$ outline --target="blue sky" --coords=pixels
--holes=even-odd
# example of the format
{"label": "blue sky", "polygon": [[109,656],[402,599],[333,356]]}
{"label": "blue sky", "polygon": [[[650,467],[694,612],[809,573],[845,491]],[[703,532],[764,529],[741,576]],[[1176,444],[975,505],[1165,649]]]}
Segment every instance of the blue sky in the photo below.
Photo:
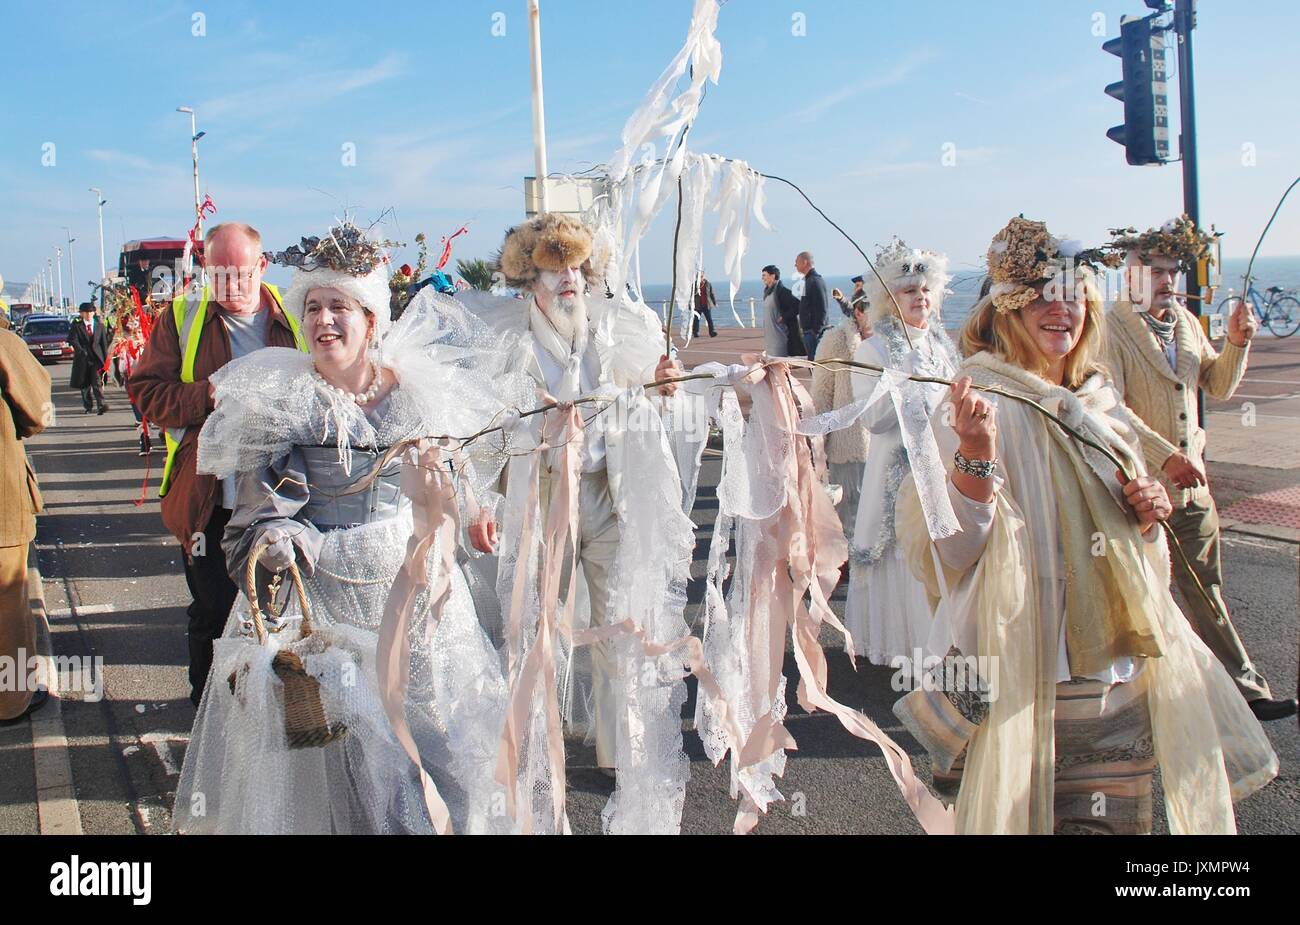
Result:
{"label": "blue sky", "polygon": [[[525,0],[404,3],[400,4],[195,2],[5,2],[0,8],[0,35],[6,36],[0,155],[0,273],[10,282],[28,279],[72,227],[81,282],[97,262],[93,185],[106,190],[105,235],[110,266],[123,239],[182,233],[193,212],[187,118],[174,107],[189,104],[199,111],[202,186],[219,207],[218,219],[250,221],[277,248],[322,229],[347,207],[364,220],[392,208],[389,237],[410,242],[421,229],[433,240],[471,222],[470,235],[457,239],[456,256],[488,256],[522,213],[522,177],[533,172]],[[1119,60],[1099,50],[1103,39],[1117,34],[1121,15],[1146,12],[1139,0],[941,2],[729,0],[718,20],[724,60],[719,85],[710,87],[690,147],[742,159],[761,170],[793,179],[868,250],[898,233],[915,245],[946,251],[959,271],[977,269],[992,234],[1014,213],[1047,220],[1054,231],[1092,241],[1116,224],[1152,225],[1182,210],[1180,167],[1130,168],[1104,130],[1120,121],[1122,106],[1101,91],[1119,75]],[[1279,194],[1300,171],[1300,108],[1293,68],[1300,46],[1300,5],[1279,0],[1201,0],[1195,39],[1202,215],[1226,232],[1225,255],[1248,255]],[[579,171],[612,157],[624,121],[684,39],[690,0],[641,3],[541,0],[550,169]],[[860,261],[848,245],[789,190],[769,183],[768,210],[775,232],[755,231],[745,277],[771,261],[789,269],[796,251],[811,248],[825,274],[857,272]],[[665,214],[642,250],[645,280],[667,280],[671,220]],[[1300,254],[1299,199],[1280,215],[1263,254]],[[205,17],[205,36],[192,35],[196,7]],[[792,35],[795,13],[806,16],[806,36]],[[941,165],[945,144],[955,146],[956,166]],[[496,12],[505,13],[505,36],[492,35]],[[356,145],[355,167],[341,163],[347,143]],[[1253,145],[1254,166],[1243,165],[1243,145]],[[41,162],[53,142],[54,165]]]}

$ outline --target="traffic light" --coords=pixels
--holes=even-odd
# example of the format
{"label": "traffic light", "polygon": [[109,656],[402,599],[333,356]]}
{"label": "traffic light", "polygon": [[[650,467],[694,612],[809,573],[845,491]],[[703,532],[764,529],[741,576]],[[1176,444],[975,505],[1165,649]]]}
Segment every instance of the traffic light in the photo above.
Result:
{"label": "traffic light", "polygon": [[1164,34],[1164,28],[1153,28],[1152,17],[1132,18],[1126,17],[1121,23],[1120,37],[1106,41],[1102,49],[1121,58],[1123,79],[1106,87],[1106,94],[1124,102],[1124,123],[1107,130],[1107,137],[1126,147],[1126,161],[1131,165],[1161,164],[1169,159],[1169,127]]}

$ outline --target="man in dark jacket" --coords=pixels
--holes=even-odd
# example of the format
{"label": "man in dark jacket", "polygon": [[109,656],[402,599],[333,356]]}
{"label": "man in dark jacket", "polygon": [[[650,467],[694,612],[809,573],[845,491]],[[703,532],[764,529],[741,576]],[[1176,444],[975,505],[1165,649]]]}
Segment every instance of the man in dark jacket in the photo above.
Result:
{"label": "man in dark jacket", "polygon": [[102,392],[103,371],[106,364],[110,347],[111,335],[103,321],[96,316],[93,303],[86,302],[79,305],[80,319],[72,323],[69,331],[68,340],[74,351],[74,355],[70,378],[70,386],[80,390],[85,412],[90,413],[94,405],[100,415],[107,411]]}
{"label": "man in dark jacket", "polygon": [[769,298],[774,298],[780,325],[775,335],[785,338],[784,349],[774,353],[775,342],[768,347],[769,353],[774,356],[806,356],[799,321],[799,300],[780,279],[780,269],[774,265],[769,265],[763,268],[762,275],[764,286],[765,306]]}
{"label": "man in dark jacket", "polygon": [[831,301],[827,286],[823,277],[815,269],[811,252],[803,251],[795,259],[795,268],[804,278],[804,289],[799,305],[799,320],[805,347],[805,354],[809,357],[814,357],[821,334],[826,325],[828,307]]}
{"label": "man in dark jacket", "polygon": [[295,322],[285,314],[277,289],[261,282],[267,266],[258,232],[246,224],[227,223],[211,227],[205,238],[204,254],[211,287],[175,302],[172,310],[160,314],[130,379],[143,417],[168,429],[168,455],[163,474],[162,522],[183,546],[186,579],[193,600],[188,609],[189,675],[192,702],[198,706],[213,659],[213,641],[220,636],[238,591],[228,575],[222,539],[233,509],[234,481],[196,472],[197,443],[201,427],[214,407],[209,377],[228,362],[266,346],[305,348]]}
{"label": "man in dark jacket", "polygon": [[701,271],[694,295],[694,313],[692,321],[693,337],[698,337],[700,332],[700,321],[701,315],[706,319],[710,336],[715,338],[716,332],[712,311],[716,306],[716,301],[712,285]]}

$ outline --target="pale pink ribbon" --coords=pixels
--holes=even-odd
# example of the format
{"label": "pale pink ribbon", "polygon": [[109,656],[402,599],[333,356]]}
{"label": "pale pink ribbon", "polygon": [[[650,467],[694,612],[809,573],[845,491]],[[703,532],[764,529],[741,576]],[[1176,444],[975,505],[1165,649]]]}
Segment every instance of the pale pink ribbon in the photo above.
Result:
{"label": "pale pink ribbon", "polygon": [[[402,748],[416,766],[426,808],[437,834],[453,834],[449,811],[423,765],[408,725],[405,710],[409,678],[410,648],[409,631],[419,595],[429,589],[428,635],[434,634],[450,591],[458,527],[454,488],[449,477],[441,471],[442,448],[431,440],[420,440],[414,451],[416,462],[402,467],[402,493],[412,501],[414,528],[408,541],[407,550],[385,604],[376,651],[378,684],[386,715]],[[428,553],[435,542],[439,543],[441,560],[431,583],[427,567]]]}
{"label": "pale pink ribbon", "polygon": [[[764,603],[772,618],[767,655],[771,682],[767,702],[775,698],[782,665],[786,625],[791,631],[800,678],[797,695],[799,704],[811,713],[819,708],[834,714],[849,733],[878,745],[907,804],[928,834],[953,834],[953,815],[916,777],[907,753],[863,714],[836,701],[826,690],[827,662],[817,637],[820,622],[828,622],[848,638],[848,633],[829,606],[829,598],[839,580],[839,567],[847,559],[847,545],[835,508],[820,484],[825,467],[824,445],[819,437],[803,439],[796,436],[786,463],[787,502],[756,551],[759,562],[749,600],[758,613]],[[806,390],[786,369],[776,366],[764,371],[778,425],[797,435],[802,407],[812,405]],[[740,762],[744,766],[771,755],[777,747],[793,747],[788,733],[769,711],[757,724],[742,748]],[[758,819],[755,806],[748,799],[738,812],[733,830],[739,835],[752,830]],[[811,598],[811,611],[804,603],[805,593]]]}
{"label": "pale pink ribbon", "polygon": [[[529,495],[522,526],[507,628],[509,671],[513,681],[499,748],[496,780],[506,788],[508,809],[524,834],[532,833],[532,807],[520,815],[517,808],[516,787],[523,738],[531,724],[531,710],[537,683],[542,683],[546,710],[548,763],[551,776],[552,815],[557,825],[567,828],[565,813],[566,785],[564,745],[555,666],[555,629],[570,625],[575,604],[578,521],[578,485],[581,462],[582,426],[576,406],[571,403],[558,407],[560,430],[554,445],[547,440],[546,432],[551,413],[544,414],[541,439],[532,454],[529,472]],[[517,658],[522,647],[522,611],[534,530],[532,512],[539,508],[541,461],[548,450],[556,449],[549,503],[543,528],[541,560],[539,564],[540,610],[535,641],[520,665]],[[575,561],[570,570],[563,616],[557,615],[560,580],[566,549],[573,551]]]}
{"label": "pale pink ribbon", "polygon": [[[516,673],[521,642],[523,602],[534,529],[532,516],[526,516],[522,526],[507,628],[509,669],[513,682],[499,748],[496,780],[506,788],[508,809],[524,834],[532,833],[532,812],[519,813],[515,791],[523,737],[531,723],[531,710],[537,683],[544,684],[549,768],[552,778],[552,813],[558,825],[565,825],[565,761],[562,726],[556,680],[554,633],[562,635],[572,649],[628,634],[638,640],[646,656],[657,657],[685,648],[682,661],[697,678],[702,696],[707,696],[733,747],[740,752],[741,734],[719,684],[708,669],[700,640],[688,634],[665,644],[646,639],[643,631],[631,618],[578,632],[573,629],[579,528],[578,490],[583,435],[581,419],[574,405],[560,405],[560,431],[552,442],[547,439],[545,418],[541,439],[532,454],[529,475],[529,496],[525,512],[535,511],[539,506],[541,461],[550,450],[557,450],[544,529],[542,555],[539,565],[540,611],[536,639]],[[559,610],[560,583],[567,549],[573,553],[562,614]]]}

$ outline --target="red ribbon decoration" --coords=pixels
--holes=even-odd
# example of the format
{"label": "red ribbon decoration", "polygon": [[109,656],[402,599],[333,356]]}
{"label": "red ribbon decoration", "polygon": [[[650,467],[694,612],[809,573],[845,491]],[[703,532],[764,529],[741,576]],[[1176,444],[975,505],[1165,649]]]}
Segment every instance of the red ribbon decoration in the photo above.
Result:
{"label": "red ribbon decoration", "polygon": [[449,260],[452,250],[452,240],[460,235],[468,233],[468,226],[466,225],[461,227],[449,236],[445,236],[440,240],[443,245],[443,250],[440,258],[435,268],[437,270],[442,270]]}

